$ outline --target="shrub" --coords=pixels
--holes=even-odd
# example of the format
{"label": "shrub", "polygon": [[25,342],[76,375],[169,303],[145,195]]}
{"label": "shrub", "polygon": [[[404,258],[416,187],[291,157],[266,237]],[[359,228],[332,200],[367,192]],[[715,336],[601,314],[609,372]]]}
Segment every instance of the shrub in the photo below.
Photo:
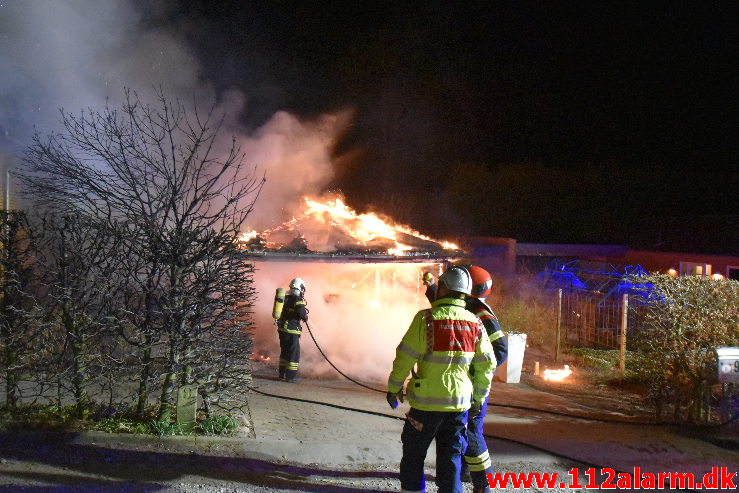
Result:
{"label": "shrub", "polygon": [[642,353],[634,351],[626,351],[625,374],[614,378],[619,367],[620,359],[620,350],[609,349],[571,348],[568,352],[574,356],[584,365],[589,368],[602,372],[604,377],[611,383],[632,383],[643,387],[644,379],[638,369],[643,366],[643,357]]}
{"label": "shrub", "polygon": [[171,420],[155,420],[156,410],[148,407],[143,419],[135,416],[135,407],[126,407],[115,411],[108,407],[99,406],[83,409],[81,419],[76,405],[58,406],[54,404],[46,405],[34,404],[0,408],[0,429],[14,428],[59,431],[82,431],[93,430],[111,433],[150,434],[162,436],[204,434],[231,435],[238,429],[238,422],[229,416],[218,415],[207,418],[199,422],[193,427],[185,427]]}
{"label": "shrub", "polygon": [[711,420],[710,391],[711,376],[716,373],[715,348],[734,345],[739,341],[739,282],[730,280],[714,280],[706,277],[690,276],[673,277],[655,274],[635,280],[641,294],[648,299],[648,305],[639,312],[639,329],[630,342],[631,348],[640,351],[642,358],[635,364],[635,370],[650,386],[651,396],[654,401],[658,420],[671,406],[675,422],[707,422]]}
{"label": "shrub", "polygon": [[556,312],[554,308],[554,301],[545,295],[537,295],[525,293],[503,294],[493,300],[493,309],[498,317],[504,332],[521,333],[527,334],[527,343],[537,347],[548,348],[554,347],[556,335],[555,329],[556,325]]}

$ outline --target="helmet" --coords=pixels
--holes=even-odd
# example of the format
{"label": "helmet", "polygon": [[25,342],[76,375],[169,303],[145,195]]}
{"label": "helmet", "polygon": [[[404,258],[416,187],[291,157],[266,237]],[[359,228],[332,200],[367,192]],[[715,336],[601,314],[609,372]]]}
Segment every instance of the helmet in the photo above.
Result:
{"label": "helmet", "polygon": [[422,277],[423,284],[429,286],[435,283],[435,279],[433,274],[429,272],[425,272]]}
{"label": "helmet", "polygon": [[294,278],[290,283],[289,288],[297,290],[301,292],[299,293],[304,293],[306,288],[305,282],[300,278]]}
{"label": "helmet", "polygon": [[439,282],[443,284],[448,290],[463,293],[468,295],[471,293],[472,281],[469,271],[465,267],[457,266],[450,266],[439,278]]}
{"label": "helmet", "polygon": [[472,281],[471,295],[477,298],[486,298],[491,294],[493,282],[491,275],[483,268],[476,266],[471,266],[468,268]]}

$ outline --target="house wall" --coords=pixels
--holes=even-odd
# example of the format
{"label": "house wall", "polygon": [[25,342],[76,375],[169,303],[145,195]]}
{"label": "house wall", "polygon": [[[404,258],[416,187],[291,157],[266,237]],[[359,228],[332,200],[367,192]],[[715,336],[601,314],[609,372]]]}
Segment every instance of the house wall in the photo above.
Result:
{"label": "house wall", "polygon": [[640,250],[636,250],[620,245],[550,244],[519,243],[513,238],[474,237],[467,240],[470,247],[472,262],[485,268],[494,275],[513,275],[517,270],[517,265],[535,269],[544,267],[551,259],[558,258],[562,260],[575,259],[626,265],[641,265],[646,271],[666,273],[670,268],[680,272],[680,263],[711,264],[711,274],[719,273],[729,278],[728,268],[732,267],[736,268],[735,275],[739,275],[739,256],[733,256]]}
{"label": "house wall", "polygon": [[514,274],[516,269],[516,261],[517,241],[512,238],[486,237],[474,237],[467,240],[470,245],[470,256],[472,263],[488,270],[490,273],[505,276]]}
{"label": "house wall", "polygon": [[719,273],[727,277],[727,267],[732,266],[739,267],[739,256],[721,256],[713,255],[667,252],[660,252],[640,250],[629,250],[625,255],[610,258],[609,261],[621,264],[639,264],[650,272],[656,271],[662,273],[666,273],[668,269],[674,269],[679,272],[680,262],[689,262],[703,264],[710,264],[712,273]]}

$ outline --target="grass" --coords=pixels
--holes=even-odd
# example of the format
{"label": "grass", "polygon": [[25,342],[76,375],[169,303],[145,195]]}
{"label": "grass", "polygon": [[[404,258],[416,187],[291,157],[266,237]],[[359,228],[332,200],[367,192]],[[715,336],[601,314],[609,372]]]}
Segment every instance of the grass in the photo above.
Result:
{"label": "grass", "polygon": [[538,347],[554,347],[556,314],[551,306],[534,299],[523,299],[501,298],[494,307],[504,332],[527,334],[527,342]]}
{"label": "grass", "polygon": [[0,407],[0,429],[58,431],[100,431],[110,433],[144,434],[160,436],[187,435],[233,435],[238,429],[238,422],[230,416],[216,415],[199,419],[193,427],[183,426],[171,420],[159,421],[153,408],[148,408],[141,418],[137,416],[133,408],[123,407],[117,409],[93,404],[79,412],[74,405],[60,406],[52,404],[29,404],[12,408]]}
{"label": "grass", "polygon": [[620,361],[620,354],[619,350],[594,349],[586,348],[572,348],[568,352],[576,357],[581,364],[594,371],[600,373],[600,377],[610,382],[620,382],[637,384],[641,383],[640,373],[639,371],[641,354],[630,351],[626,351],[625,372],[623,378],[614,376],[618,370]]}

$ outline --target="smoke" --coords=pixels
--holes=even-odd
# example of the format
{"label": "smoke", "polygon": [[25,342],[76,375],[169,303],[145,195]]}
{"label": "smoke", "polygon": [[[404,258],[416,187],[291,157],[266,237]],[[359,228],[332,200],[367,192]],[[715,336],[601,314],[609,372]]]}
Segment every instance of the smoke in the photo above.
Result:
{"label": "smoke", "polygon": [[347,123],[348,114],[327,115],[312,121],[302,121],[286,112],[278,112],[255,132],[249,132],[239,124],[241,114],[246,110],[248,88],[233,89],[218,95],[184,35],[186,29],[155,20],[167,19],[167,3],[125,1],[106,2],[37,0],[21,1],[5,0],[0,7],[0,151],[18,155],[30,143],[34,130],[44,135],[59,129],[59,109],[74,113],[84,109],[101,110],[106,104],[115,108],[124,97],[124,88],[131,88],[144,102],[154,102],[157,91],[161,90],[166,96],[206,109],[217,101],[216,114],[225,113],[226,124],[222,131],[222,138],[235,134],[248,162],[255,167],[259,175],[265,173],[268,180],[257,205],[257,212],[253,217],[255,228],[274,226],[290,216],[301,195],[319,193],[333,177],[331,154],[334,141]]}
{"label": "smoke", "polygon": [[251,228],[261,231],[282,223],[299,214],[305,206],[302,196],[319,196],[334,177],[334,166],[332,158],[333,145],[348,123],[349,113],[345,111],[335,115],[325,115],[311,122],[304,122],[286,112],[278,112],[251,136],[240,139],[239,143],[249,162],[254,164],[260,171],[264,170],[267,180],[260,196],[254,215],[249,218]]}
{"label": "smoke", "polygon": [[2,134],[27,144],[34,129],[46,134],[57,127],[60,107],[73,113],[85,108],[99,109],[109,102],[114,104],[122,98],[124,87],[134,88],[145,97],[153,94],[156,88],[161,87],[166,93],[201,96],[213,92],[201,77],[199,64],[182,37],[172,30],[144,26],[145,14],[126,1],[106,2],[37,0],[24,2],[11,0],[0,7],[0,65],[4,68],[0,74],[0,125]]}
{"label": "smoke", "polygon": [[[0,151],[17,154],[30,144],[34,130],[43,135],[59,130],[59,108],[75,113],[83,109],[102,110],[105,105],[116,107],[129,87],[144,101],[154,102],[157,90],[184,103],[194,102],[202,108],[218,102],[217,112],[226,113],[224,133],[233,134],[253,169],[268,178],[248,225],[259,230],[273,227],[296,216],[304,195],[320,196],[334,177],[333,146],[352,118],[349,111],[305,121],[281,110],[254,131],[244,129],[240,117],[248,108],[248,87],[217,94],[182,31],[151,21],[166,14],[165,4],[125,1],[106,2],[37,0],[29,1],[3,0],[0,9]],[[298,275],[307,281],[311,324],[322,347],[338,367],[358,379],[385,381],[395,348],[416,311],[426,305],[419,280],[421,271],[431,266],[420,264],[343,264],[259,262],[256,280],[260,300],[256,308],[256,349],[270,353],[275,361],[279,356],[276,331],[270,316],[273,291]],[[302,372],[316,375],[335,374],[313,346],[307,334],[303,338]]]}
{"label": "smoke", "polygon": [[[256,353],[270,357],[275,370],[279,356],[279,346],[276,326],[271,318],[273,299],[276,287],[286,288],[293,277],[300,277],[307,283],[306,300],[309,311],[309,324],[318,343],[325,354],[342,372],[360,381],[384,384],[389,374],[397,346],[418,310],[429,307],[421,280],[422,273],[428,270],[438,274],[441,266],[437,264],[417,263],[345,263],[257,261],[255,279],[260,298],[255,307],[254,345]],[[299,375],[339,377],[318,351],[305,327],[301,339],[301,357]]]}

